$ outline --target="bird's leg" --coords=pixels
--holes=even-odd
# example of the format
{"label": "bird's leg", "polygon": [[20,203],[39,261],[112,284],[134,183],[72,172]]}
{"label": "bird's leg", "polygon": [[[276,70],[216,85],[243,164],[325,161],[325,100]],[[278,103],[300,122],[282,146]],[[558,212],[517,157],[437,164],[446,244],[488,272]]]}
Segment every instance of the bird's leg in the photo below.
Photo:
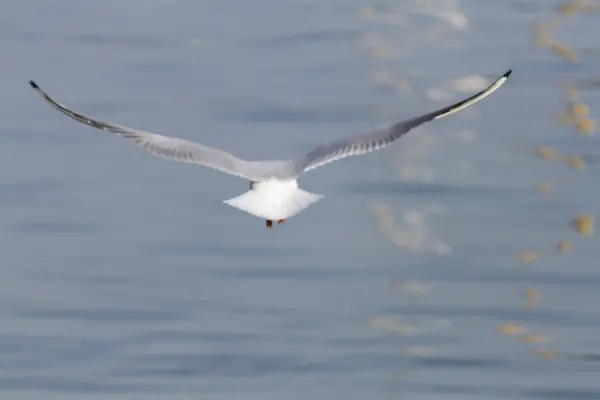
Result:
{"label": "bird's leg", "polygon": [[271,220],[266,220],[266,227],[268,228],[272,228],[273,221]]}
{"label": "bird's leg", "polygon": [[286,220],[287,219],[280,219],[282,220],[278,220],[277,223],[278,224],[284,223]]}

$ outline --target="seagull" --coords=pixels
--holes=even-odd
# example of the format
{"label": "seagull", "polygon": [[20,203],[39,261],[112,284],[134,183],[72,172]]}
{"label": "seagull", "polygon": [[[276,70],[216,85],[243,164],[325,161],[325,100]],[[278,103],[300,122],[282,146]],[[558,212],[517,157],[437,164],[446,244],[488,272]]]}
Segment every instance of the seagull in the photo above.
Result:
{"label": "seagull", "polygon": [[115,133],[131,141],[152,154],[180,162],[203,165],[250,181],[249,191],[223,202],[235,208],[266,220],[266,228],[272,228],[274,220],[280,224],[312,205],[325,196],[301,190],[298,186],[298,178],[301,174],[334,161],[379,150],[390,145],[399,138],[413,129],[423,124],[458,112],[478,102],[492,93],[505,83],[513,71],[509,69],[489,86],[483,90],[461,101],[426,114],[398,122],[386,128],[347,137],[317,147],[301,157],[289,160],[249,161],[237,157],[225,151],[178,138],[166,136],[93,119],[70,109],[54,100],[31,79],[29,85],[50,104],[59,111],[75,120],[101,130]]}

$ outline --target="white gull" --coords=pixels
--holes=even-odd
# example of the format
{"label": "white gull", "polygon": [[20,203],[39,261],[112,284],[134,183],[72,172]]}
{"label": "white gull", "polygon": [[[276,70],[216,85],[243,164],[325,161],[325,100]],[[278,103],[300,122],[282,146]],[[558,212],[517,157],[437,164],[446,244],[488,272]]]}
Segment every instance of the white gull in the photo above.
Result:
{"label": "white gull", "polygon": [[152,154],[182,162],[203,165],[250,181],[250,190],[236,197],[224,201],[226,204],[266,220],[267,227],[272,227],[273,220],[280,223],[302,211],[324,196],[299,189],[297,179],[303,173],[336,160],[367,153],[378,150],[391,144],[396,140],[421,124],[453,114],[474,104],[486,97],[502,86],[513,71],[508,70],[487,88],[461,101],[435,111],[396,123],[386,128],[344,138],[317,147],[308,153],[296,159],[268,161],[246,161],[227,152],[182,139],[165,136],[96,120],[76,112],[55,101],[33,81],[28,82],[48,103],[71,118],[98,129],[115,133],[134,142]]}

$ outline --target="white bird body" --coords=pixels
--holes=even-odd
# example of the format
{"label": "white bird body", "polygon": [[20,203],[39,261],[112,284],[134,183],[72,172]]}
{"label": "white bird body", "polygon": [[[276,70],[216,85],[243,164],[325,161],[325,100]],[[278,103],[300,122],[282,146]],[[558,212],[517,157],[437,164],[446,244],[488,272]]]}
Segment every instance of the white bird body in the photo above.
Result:
{"label": "white bird body", "polygon": [[154,155],[182,162],[203,165],[250,181],[250,190],[236,197],[223,201],[228,205],[267,220],[267,227],[271,227],[274,220],[280,223],[302,211],[324,196],[307,192],[298,188],[297,178],[301,174],[331,162],[351,156],[365,154],[388,146],[396,140],[413,129],[427,122],[453,114],[478,102],[498,89],[510,76],[513,70],[508,70],[487,88],[461,101],[435,111],[402,121],[396,123],[387,128],[344,138],[317,147],[303,156],[292,160],[274,161],[251,161],[243,160],[227,152],[182,139],[170,137],[96,120],[76,112],[55,101],[34,82],[29,80],[30,86],[35,90],[51,105],[64,114],[78,121],[98,129],[115,133],[133,142]]}
{"label": "white bird body", "polygon": [[322,195],[312,193],[299,189],[298,184],[296,180],[273,180],[275,179],[258,182],[252,182],[250,190],[239,196],[224,201],[226,204],[261,218],[278,221],[284,220],[293,216],[305,209],[323,197]]}

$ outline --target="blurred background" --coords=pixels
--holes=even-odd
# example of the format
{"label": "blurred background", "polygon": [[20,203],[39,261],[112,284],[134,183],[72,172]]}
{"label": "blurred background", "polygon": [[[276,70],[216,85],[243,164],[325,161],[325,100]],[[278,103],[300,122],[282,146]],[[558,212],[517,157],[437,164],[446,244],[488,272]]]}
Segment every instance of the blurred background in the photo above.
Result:
{"label": "blurred background", "polygon": [[[1,86],[0,183],[0,398],[5,399],[357,399],[600,399],[600,335],[598,248],[593,215],[598,212],[596,112],[599,108],[599,6],[589,1],[391,0],[200,1],[182,0],[22,1],[0,5]],[[26,83],[32,78],[59,101],[97,119],[218,146],[248,160],[296,157],[318,144],[385,125],[449,104],[480,90],[511,67],[515,71],[506,85],[471,109],[421,127],[384,151],[335,163],[301,177],[302,187],[326,198],[282,225],[266,230],[263,221],[221,203],[249,189],[246,182],[206,168],[170,162],[149,155],[120,138],[73,122],[44,103]]]}

